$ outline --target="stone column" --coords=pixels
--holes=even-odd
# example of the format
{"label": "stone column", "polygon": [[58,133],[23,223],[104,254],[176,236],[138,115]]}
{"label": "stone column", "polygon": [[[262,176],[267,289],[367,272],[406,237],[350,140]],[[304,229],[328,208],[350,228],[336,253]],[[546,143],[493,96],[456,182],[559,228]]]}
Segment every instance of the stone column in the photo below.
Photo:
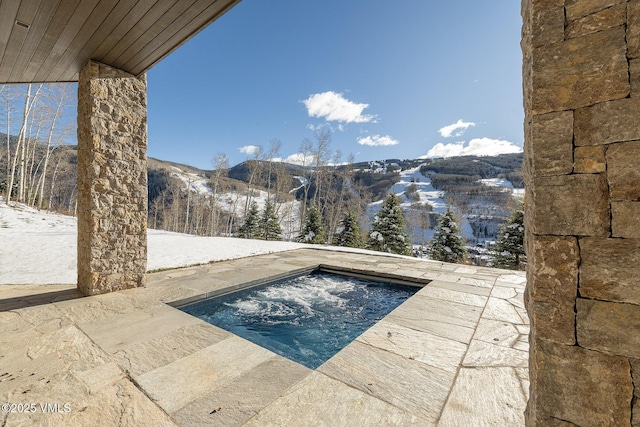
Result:
{"label": "stone column", "polygon": [[146,76],[137,77],[97,62],[90,61],[80,72],[78,88],[78,289],[86,295],[92,295],[146,285],[147,240],[146,236],[147,214],[147,141]]}
{"label": "stone column", "polygon": [[526,301],[531,324],[530,345],[530,396],[526,417],[528,426],[640,426],[640,211],[640,0],[523,0],[523,75],[525,118],[526,243],[528,260]]}

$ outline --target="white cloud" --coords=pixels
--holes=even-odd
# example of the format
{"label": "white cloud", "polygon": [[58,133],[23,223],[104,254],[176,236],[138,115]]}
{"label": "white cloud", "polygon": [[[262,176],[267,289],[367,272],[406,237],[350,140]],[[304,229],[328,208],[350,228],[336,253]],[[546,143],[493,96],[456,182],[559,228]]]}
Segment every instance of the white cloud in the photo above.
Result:
{"label": "white cloud", "polygon": [[429,150],[426,155],[419,157],[422,158],[444,157],[445,158],[450,157],[461,156],[464,149],[464,145],[465,141],[445,144],[441,143],[437,143],[434,147]]}
{"label": "white cloud", "polygon": [[453,136],[457,137],[462,136],[467,129],[476,125],[475,123],[471,122],[466,122],[461,119],[459,119],[456,123],[443,127],[438,131],[443,137],[447,138]]}
{"label": "white cloud", "polygon": [[247,146],[240,147],[239,150],[241,153],[249,155],[253,155],[257,152],[261,150],[261,147],[253,145],[245,145]]}
{"label": "white cloud", "polygon": [[343,97],[343,93],[338,93],[331,91],[310,95],[308,99],[301,101],[305,104],[309,116],[314,117],[323,118],[328,121],[334,121],[346,123],[366,123],[375,121],[376,116],[363,114],[364,109],[368,108],[369,104],[359,103],[355,103]]}
{"label": "white cloud", "polygon": [[389,136],[372,135],[372,136],[361,137],[357,139],[358,144],[362,145],[373,146],[391,146],[399,144],[399,141],[393,139]]}
{"label": "white cloud", "polygon": [[420,158],[447,157],[464,156],[468,155],[485,156],[492,156],[502,154],[522,152],[522,148],[509,141],[483,137],[470,140],[467,146],[464,141],[460,142],[447,144],[439,143],[429,150],[427,154]]}
{"label": "white cloud", "polygon": [[274,158],[273,161],[280,162],[288,163],[297,165],[306,166],[312,165],[315,161],[315,156],[306,155],[306,159],[302,153],[294,153],[285,158]]}
{"label": "white cloud", "polygon": [[315,132],[315,131],[319,131],[325,129],[329,129],[327,130],[333,131],[333,130],[332,126],[328,123],[324,122],[325,123],[315,124],[307,124],[306,127],[308,129]]}

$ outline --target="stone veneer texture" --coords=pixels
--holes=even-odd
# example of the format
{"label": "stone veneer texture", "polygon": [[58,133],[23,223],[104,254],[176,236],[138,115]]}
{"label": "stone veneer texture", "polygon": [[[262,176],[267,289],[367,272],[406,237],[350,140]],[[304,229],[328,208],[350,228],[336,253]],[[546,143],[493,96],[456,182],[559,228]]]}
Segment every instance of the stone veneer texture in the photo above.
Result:
{"label": "stone veneer texture", "polygon": [[80,72],[78,87],[78,287],[86,296],[146,285],[147,240],[146,233],[147,211],[147,125],[146,76],[137,77],[97,62],[90,61]]}
{"label": "stone veneer texture", "polygon": [[530,396],[526,416],[527,426],[640,426],[640,371],[640,139],[640,64],[640,0],[523,0],[523,78],[525,117],[526,243],[529,262],[526,301],[531,324],[530,345]]}
{"label": "stone veneer texture", "polygon": [[526,301],[531,324],[529,369],[531,384],[526,420],[528,426],[640,426],[639,380],[640,336],[640,170],[640,64],[640,0],[522,0],[523,29],[522,38],[525,119],[526,241],[528,260]]}

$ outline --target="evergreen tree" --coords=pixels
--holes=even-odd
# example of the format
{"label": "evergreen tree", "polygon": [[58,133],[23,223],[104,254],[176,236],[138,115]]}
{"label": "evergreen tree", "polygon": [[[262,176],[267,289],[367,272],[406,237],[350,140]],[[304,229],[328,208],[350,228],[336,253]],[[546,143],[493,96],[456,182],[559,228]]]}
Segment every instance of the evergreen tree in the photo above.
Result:
{"label": "evergreen tree", "polygon": [[524,247],[524,207],[522,203],[513,211],[506,223],[502,225],[494,251],[495,262],[494,267],[513,269],[521,269],[524,265],[526,259]]}
{"label": "evergreen tree", "polygon": [[445,262],[458,263],[465,260],[466,256],[466,250],[464,238],[460,234],[460,228],[456,221],[452,211],[449,206],[446,212],[440,215],[430,247],[429,254],[432,259]]}
{"label": "evergreen tree", "polygon": [[324,233],[324,229],[322,223],[322,217],[320,212],[314,203],[307,211],[301,233],[296,240],[301,243],[320,244],[325,244]]}
{"label": "evergreen tree", "polygon": [[250,209],[245,218],[243,223],[238,230],[239,237],[249,239],[254,238],[258,238],[260,234],[260,228],[259,223],[260,219],[258,207],[257,203],[254,201],[252,204]]}
{"label": "evergreen tree", "polygon": [[340,222],[338,230],[335,234],[334,239],[334,245],[341,246],[360,248],[363,246],[363,237],[361,229],[360,230],[359,220],[353,212],[347,210],[344,216]]}
{"label": "evergreen tree", "polygon": [[405,219],[404,214],[400,205],[400,199],[394,194],[389,194],[384,200],[380,210],[375,216],[372,225],[372,229],[368,237],[366,248],[378,251],[407,255],[411,255],[410,241],[408,236],[405,231]]}
{"label": "evergreen tree", "polygon": [[274,204],[267,200],[259,222],[259,237],[265,240],[281,240],[282,231],[279,222],[279,220],[275,212]]}

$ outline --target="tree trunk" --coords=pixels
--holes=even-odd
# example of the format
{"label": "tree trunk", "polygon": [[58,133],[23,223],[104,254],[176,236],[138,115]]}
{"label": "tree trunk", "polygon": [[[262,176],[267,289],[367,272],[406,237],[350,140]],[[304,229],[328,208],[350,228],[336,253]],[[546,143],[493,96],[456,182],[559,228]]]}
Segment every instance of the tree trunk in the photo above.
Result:
{"label": "tree trunk", "polygon": [[[6,139],[7,153],[6,176],[6,185],[9,185],[11,168],[10,141],[10,110],[9,97],[6,95],[7,120]],[[10,186],[6,189],[10,192]],[[9,200],[8,194],[6,199]],[[4,84],[3,89],[4,91]]]}
{"label": "tree trunk", "polygon": [[60,157],[59,155],[54,169],[54,170],[51,181],[49,198],[48,207],[49,210],[52,210],[52,201],[55,187],[55,183],[58,169],[60,161]]}
{"label": "tree trunk", "polygon": [[18,140],[16,144],[14,156],[11,169],[10,178],[8,185],[7,192],[7,203],[11,202],[11,195],[14,183],[15,175],[18,159],[18,155],[20,151],[21,144],[23,143],[23,138],[26,131],[26,127],[28,114],[27,115],[28,110],[31,91],[31,84],[28,84],[27,88],[27,92],[25,98],[24,109],[21,128],[19,133]]}
{"label": "tree trunk", "polygon": [[41,175],[41,182],[39,194],[39,204],[38,208],[42,209],[43,205],[44,193],[44,188],[46,180],[46,175],[50,156],[53,150],[51,147],[56,124],[58,118],[65,99],[66,90],[61,95],[57,104],[55,112],[53,116],[52,121],[47,140],[47,146],[45,154],[44,163]]}
{"label": "tree trunk", "polygon": [[11,172],[9,186],[7,190],[7,204],[11,199],[11,192],[14,182],[19,153],[21,154],[20,159],[20,166],[19,170],[20,174],[20,183],[18,195],[18,200],[22,201],[24,194],[24,172],[26,151],[24,146],[25,144],[27,126],[29,117],[34,104],[43,86],[41,83],[32,99],[31,94],[31,84],[28,84],[25,99],[22,123],[19,134]]}
{"label": "tree trunk", "polygon": [[[30,137],[28,141],[32,142],[28,146],[27,152],[28,164],[29,162],[28,172],[26,172],[25,183],[25,202],[34,207],[34,202],[32,201],[32,197],[36,189],[34,185],[35,175],[42,161],[39,161],[36,169],[36,148],[38,141],[42,123],[39,119],[35,136],[31,138],[31,128],[29,133]],[[31,123],[30,129],[33,124],[33,119]]]}

